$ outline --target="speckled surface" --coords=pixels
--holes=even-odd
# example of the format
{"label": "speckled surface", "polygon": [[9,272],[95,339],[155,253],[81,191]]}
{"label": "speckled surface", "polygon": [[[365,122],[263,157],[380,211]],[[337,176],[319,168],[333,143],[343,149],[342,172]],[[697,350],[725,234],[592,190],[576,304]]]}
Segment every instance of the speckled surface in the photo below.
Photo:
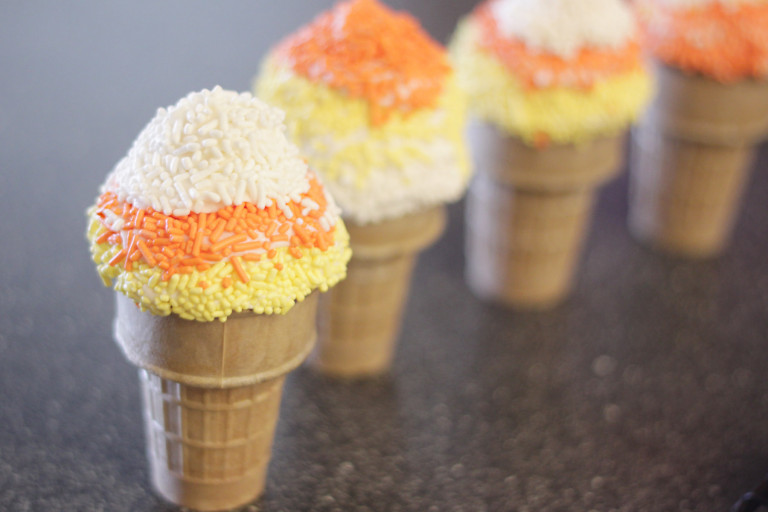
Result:
{"label": "speckled surface", "polygon": [[[366,383],[333,382],[302,368],[288,378],[266,495],[250,511],[622,511],[723,511],[768,472],[768,256],[768,148],[764,148],[747,194],[732,248],[717,261],[691,263],[659,256],[633,243],[625,229],[626,177],[609,185],[601,196],[574,297],[551,313],[514,314],[472,299],[462,278],[462,204],[452,207],[448,232],[419,262],[394,371],[390,376]],[[245,21],[254,2],[231,2],[226,13],[196,1],[179,20],[169,21],[181,2],[96,9],[96,1],[65,9],[50,1],[0,7],[0,241],[0,511],[172,511],[148,489],[136,373],[111,340],[112,296],[100,283],[88,259],[83,209],[94,199],[97,186],[159,104],[167,105],[186,92],[219,82],[226,87],[245,88],[267,43],[309,18],[298,0],[284,1],[287,14],[254,36]],[[440,21],[429,28],[444,38],[462,7],[440,8]],[[222,47],[242,56],[250,45],[253,56],[215,60]],[[421,17],[443,5],[436,1],[417,2]],[[215,33],[187,33],[176,24],[197,29],[213,22]]]}

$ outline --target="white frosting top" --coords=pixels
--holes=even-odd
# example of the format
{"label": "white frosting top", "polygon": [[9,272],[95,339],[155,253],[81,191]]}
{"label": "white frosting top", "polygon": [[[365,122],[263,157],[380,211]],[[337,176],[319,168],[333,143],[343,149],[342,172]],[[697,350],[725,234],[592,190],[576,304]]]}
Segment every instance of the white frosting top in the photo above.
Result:
{"label": "white frosting top", "polygon": [[[395,218],[435,205],[457,200],[463,195],[469,176],[462,167],[461,152],[451,140],[441,138],[425,139],[392,137],[384,141],[368,138],[368,129],[362,128],[357,132],[346,137],[336,136],[323,141],[299,141],[310,162],[332,158],[334,153],[349,144],[359,144],[361,140],[367,140],[370,153],[385,154],[392,146],[400,146],[405,150],[419,154],[421,158],[404,157],[396,164],[390,161],[371,169],[370,175],[361,183],[355,181],[357,170],[353,169],[350,162],[343,166],[341,175],[333,179],[324,179],[325,186],[340,207],[344,218],[360,224],[367,224]],[[318,154],[318,148],[324,148],[324,152]]]}
{"label": "white frosting top", "polygon": [[286,139],[283,112],[246,93],[239,93],[216,88],[192,93],[166,109],[161,108],[138,136],[128,153],[116,166],[107,179],[104,189],[116,193],[119,199],[140,208],[150,207],[167,215],[184,216],[192,212],[209,213],[230,205],[250,202],[262,208],[273,204],[290,212],[285,205],[289,200],[301,201],[300,195],[308,190],[307,166],[300,156],[297,148]]}
{"label": "white frosting top", "polygon": [[[635,33],[635,25],[632,13],[623,0],[497,0],[490,6],[500,31],[505,37],[519,39],[532,49],[555,54],[565,58],[572,57],[582,48],[586,46],[602,48],[621,48]],[[675,1],[692,1],[690,0],[671,0]]]}

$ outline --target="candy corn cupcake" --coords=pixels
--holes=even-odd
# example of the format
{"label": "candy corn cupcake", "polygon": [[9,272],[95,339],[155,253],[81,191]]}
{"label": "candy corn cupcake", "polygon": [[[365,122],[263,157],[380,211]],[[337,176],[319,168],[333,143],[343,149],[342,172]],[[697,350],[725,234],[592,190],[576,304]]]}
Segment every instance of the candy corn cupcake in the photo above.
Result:
{"label": "candy corn cupcake", "polygon": [[139,135],[130,150],[109,175],[94,206],[88,210],[89,225],[87,231],[92,257],[104,282],[118,292],[115,338],[129,360],[140,367],[152,483],[160,495],[174,503],[200,510],[221,510],[243,505],[262,493],[284,376],[307,356],[316,339],[315,318],[317,295],[343,279],[350,254],[347,233],[334,202],[285,135],[282,112],[247,94],[216,89],[189,94],[172,107],[161,109]]}
{"label": "candy corn cupcake", "polygon": [[768,2],[751,0],[637,0],[636,7],[648,52],[653,58],[658,91],[647,114],[634,134],[629,225],[637,238],[661,250],[688,257],[710,257],[721,253],[727,245],[738,210],[742,190],[748,178],[756,147],[768,132]]}
{"label": "candy corn cupcake", "polygon": [[375,0],[354,0],[340,3],[277,45],[267,56],[255,86],[258,96],[286,110],[289,132],[339,204],[350,232],[353,254],[346,281],[329,296],[327,322],[321,336],[316,359],[320,368],[332,374],[354,376],[380,373],[389,368],[416,255],[440,236],[445,222],[444,204],[462,196],[470,173],[463,135],[465,104],[446,53],[408,14],[395,12]]}
{"label": "candy corn cupcake", "polygon": [[619,0],[488,0],[460,22],[451,44],[460,85],[467,91],[472,119],[470,130],[477,175],[470,188],[467,205],[466,234],[467,281],[477,296],[518,308],[547,308],[561,301],[570,291],[598,186],[616,174],[621,165],[623,137],[630,123],[640,114],[651,92],[650,79],[643,65],[640,46],[631,11]]}

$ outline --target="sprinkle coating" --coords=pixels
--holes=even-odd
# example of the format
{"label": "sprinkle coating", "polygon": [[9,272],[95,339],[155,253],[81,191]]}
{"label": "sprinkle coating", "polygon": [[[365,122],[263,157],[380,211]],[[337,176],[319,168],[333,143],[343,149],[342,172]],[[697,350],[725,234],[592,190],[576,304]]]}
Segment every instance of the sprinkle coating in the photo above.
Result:
{"label": "sprinkle coating", "polygon": [[133,299],[143,309],[157,315],[177,314],[186,319],[203,321],[222,320],[234,312],[252,310],[259,314],[282,314],[317,288],[324,292],[346,276],[346,263],[352,254],[348,246],[348,235],[341,220],[335,225],[330,242],[302,243],[298,236],[292,235],[293,241],[255,249],[244,246],[250,242],[230,245],[234,250],[226,256],[218,256],[218,260],[200,258],[202,263],[187,265],[170,274],[161,262],[146,258],[142,250],[133,262],[125,256],[127,251],[122,242],[125,233],[116,234],[105,226],[97,206],[89,210],[89,225],[87,235],[91,243],[92,258],[105,284]]}
{"label": "sprinkle coating", "polygon": [[[481,44],[481,35],[484,25],[474,14],[460,22],[451,44],[451,50],[455,59],[459,83],[469,96],[470,108],[474,114],[520,137],[531,145],[542,146],[550,142],[563,143],[577,143],[599,135],[606,135],[623,131],[639,114],[652,93],[650,77],[640,64],[640,56],[628,70],[607,73],[603,71],[599,81],[593,73],[586,82],[567,81],[570,87],[554,81],[552,73],[543,87],[530,82],[535,75],[520,75],[511,71],[507,64]],[[532,64],[531,71],[538,68]]]}
{"label": "sprinkle coating", "polygon": [[297,74],[317,83],[322,83],[333,89],[342,90],[352,98],[361,98],[368,102],[371,122],[375,125],[384,123],[393,112],[409,113],[422,108],[435,106],[450,67],[442,48],[425,33],[414,18],[406,13],[392,11],[375,0],[351,0],[337,5],[334,9],[324,13],[281,43],[273,53]]}
{"label": "sprinkle coating", "polygon": [[458,199],[465,189],[470,173],[463,131],[466,112],[466,100],[457,83],[444,49],[428,37],[411,16],[392,11],[375,0],[351,0],[340,4],[288,38],[271,52],[265,60],[254,88],[260,97],[284,109],[289,133],[342,208],[345,217],[362,224],[394,218],[437,204]]}
{"label": "sprinkle coating", "polygon": [[[182,318],[201,321],[224,320],[232,313],[251,309],[258,314],[283,314],[315,289],[324,291],[346,276],[346,263],[351,255],[348,235],[339,215],[338,207],[286,137],[281,112],[250,96],[216,88],[189,95],[167,111],[162,110],[140,135],[129,154],[109,176],[95,205],[89,209],[87,235],[93,260],[104,283],[131,298],[142,309],[157,315],[179,314]],[[200,154],[202,146],[225,150],[213,171],[210,162],[197,156],[185,156],[177,161],[157,155]],[[206,190],[219,190],[218,198],[189,205],[189,210],[173,207],[186,195],[194,201]],[[192,141],[194,133],[218,137],[217,144]],[[152,172],[165,164],[167,168],[152,179]],[[162,183],[163,179],[174,181],[173,190]],[[185,118],[186,124],[175,122]]]}
{"label": "sprinkle coating", "polygon": [[217,88],[191,93],[173,106],[158,110],[156,115],[140,133],[125,158],[120,161],[107,179],[103,191],[113,191],[120,200],[142,208],[150,208],[168,215],[184,216],[192,212],[213,212],[222,207],[250,202],[261,208],[271,205],[275,200],[296,199],[307,190],[307,167],[295,146],[289,143],[284,134],[283,113],[246,93],[239,93]]}
{"label": "sprinkle coating", "polygon": [[767,79],[768,73],[768,1],[711,1],[703,2],[660,0],[638,0],[635,5],[648,49],[662,61],[688,71],[701,73],[724,83],[750,78]]}
{"label": "sprinkle coating", "polygon": [[321,84],[313,83],[282,65],[280,60],[266,59],[255,87],[259,96],[286,109],[288,130],[291,138],[299,145],[313,168],[321,170],[326,186],[343,210],[345,216],[361,224],[392,218],[432,205],[459,199],[470,176],[467,151],[463,138],[465,99],[451,74],[447,80],[434,108],[419,110],[410,114],[393,113],[385,124],[373,125],[369,124],[369,104],[362,99],[352,98]]}

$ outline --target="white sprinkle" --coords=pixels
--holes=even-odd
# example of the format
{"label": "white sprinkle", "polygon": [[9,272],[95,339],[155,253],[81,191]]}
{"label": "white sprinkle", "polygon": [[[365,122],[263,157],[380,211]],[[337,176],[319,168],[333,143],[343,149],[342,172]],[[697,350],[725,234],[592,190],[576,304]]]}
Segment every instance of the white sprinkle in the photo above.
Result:
{"label": "white sprinkle", "polygon": [[159,195],[159,200],[162,206],[162,211],[167,215],[172,213],[172,209],[169,201],[166,195]]}
{"label": "white sprinkle", "polygon": [[301,202],[302,206],[304,206],[309,210],[317,210],[319,209],[319,205],[313,200],[309,198],[303,198]]}
{"label": "white sprinkle", "polygon": [[218,126],[218,120],[214,119],[198,128],[198,134],[203,135],[207,134],[207,133]]}

